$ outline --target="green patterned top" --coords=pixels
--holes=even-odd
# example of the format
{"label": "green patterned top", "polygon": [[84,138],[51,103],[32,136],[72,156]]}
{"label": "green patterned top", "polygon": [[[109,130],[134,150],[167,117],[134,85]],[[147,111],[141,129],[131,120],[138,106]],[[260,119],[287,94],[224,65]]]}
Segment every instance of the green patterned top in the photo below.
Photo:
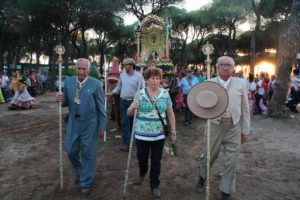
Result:
{"label": "green patterned top", "polygon": [[[135,138],[140,140],[149,141],[155,141],[160,140],[166,138],[163,132],[163,128],[161,122],[157,113],[155,107],[151,102],[147,94],[144,89],[140,90],[139,105],[135,126]],[[157,95],[152,98],[156,105],[165,123],[167,123],[166,116],[166,111],[169,106],[172,106],[172,102],[170,97],[168,91],[162,88],[160,88]],[[138,92],[133,99],[136,100]]]}

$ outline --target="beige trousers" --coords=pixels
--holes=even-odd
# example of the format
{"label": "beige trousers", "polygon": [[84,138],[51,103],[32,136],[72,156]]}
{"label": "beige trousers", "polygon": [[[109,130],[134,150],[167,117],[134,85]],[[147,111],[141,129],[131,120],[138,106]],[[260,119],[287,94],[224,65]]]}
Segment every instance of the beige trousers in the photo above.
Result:
{"label": "beige trousers", "polygon": [[[222,144],[224,148],[224,169],[220,184],[220,190],[225,193],[230,194],[235,192],[236,172],[236,165],[238,160],[240,149],[241,131],[240,124],[234,125],[217,125],[211,122],[211,128],[210,151],[210,155],[211,159],[210,168],[218,157]],[[207,158],[206,153],[207,153],[206,140],[205,142],[202,154],[200,156],[200,176],[205,179],[206,177],[206,162]]]}

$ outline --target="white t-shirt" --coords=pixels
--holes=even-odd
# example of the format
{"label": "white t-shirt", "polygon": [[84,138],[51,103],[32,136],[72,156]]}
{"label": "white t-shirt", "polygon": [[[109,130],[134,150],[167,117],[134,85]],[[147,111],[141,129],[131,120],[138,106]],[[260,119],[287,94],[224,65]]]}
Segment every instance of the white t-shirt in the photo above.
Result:
{"label": "white t-shirt", "polygon": [[298,88],[298,84],[300,84],[300,76],[295,76],[291,77],[291,87],[295,87],[294,88],[297,92]]}
{"label": "white t-shirt", "polygon": [[9,80],[8,76],[2,76],[1,81],[1,88],[7,87],[8,85]]}
{"label": "white t-shirt", "polygon": [[253,92],[254,91],[256,91],[257,86],[255,82],[254,81],[252,82],[247,81],[247,88],[248,92],[249,90]]}

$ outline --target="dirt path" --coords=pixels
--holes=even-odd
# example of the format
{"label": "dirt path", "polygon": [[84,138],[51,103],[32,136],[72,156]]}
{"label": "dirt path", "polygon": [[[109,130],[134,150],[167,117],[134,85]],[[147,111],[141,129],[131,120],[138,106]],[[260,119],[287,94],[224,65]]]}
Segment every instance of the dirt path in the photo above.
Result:
{"label": "dirt path", "polygon": [[[64,154],[64,193],[59,193],[58,148],[58,128],[57,105],[54,101],[54,94],[48,93],[37,98],[39,105],[31,110],[7,111],[7,104],[0,104],[0,196],[2,200],[57,199],[97,199],[110,200],[121,199],[127,158],[127,153],[121,152],[118,148],[121,143],[121,131],[116,124],[109,121],[107,143],[100,142],[100,148],[98,153],[96,178],[91,195],[86,198],[81,197],[79,187],[72,182],[72,169],[65,153]],[[293,200],[300,199],[300,149],[299,145],[300,139],[300,114],[296,115],[291,115],[291,119],[280,120],[268,118],[261,116],[254,116],[252,120],[252,132],[248,143],[242,146],[237,172],[237,192],[233,195],[233,199],[244,200]],[[203,138],[205,121],[200,119],[195,120],[189,127],[182,126],[183,113],[176,113],[178,134],[178,157],[173,157],[165,154],[162,162],[161,183],[162,199],[191,200],[205,199],[203,195],[194,193],[198,175],[198,166],[200,151],[203,145]],[[142,186],[129,186],[128,191],[128,200],[145,200],[152,199],[147,178]],[[222,154],[215,164],[212,171],[211,192],[210,196],[212,200],[220,199],[218,174],[222,171],[223,162]],[[137,162],[134,147],[130,171],[130,180],[138,174]]]}

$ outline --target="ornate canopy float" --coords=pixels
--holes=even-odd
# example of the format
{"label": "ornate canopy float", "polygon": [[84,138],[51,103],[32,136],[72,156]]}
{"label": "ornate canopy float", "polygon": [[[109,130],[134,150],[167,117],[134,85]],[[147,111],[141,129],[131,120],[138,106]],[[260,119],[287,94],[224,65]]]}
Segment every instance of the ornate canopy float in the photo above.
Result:
{"label": "ornate canopy float", "polygon": [[148,67],[154,66],[158,67],[162,69],[164,78],[170,80],[174,73],[174,67],[170,59],[169,52],[170,37],[171,33],[170,28],[172,25],[171,19],[167,19],[163,20],[162,18],[155,15],[149,15],[142,21],[140,26],[136,29],[137,43],[137,58],[138,62],[146,62]]}

